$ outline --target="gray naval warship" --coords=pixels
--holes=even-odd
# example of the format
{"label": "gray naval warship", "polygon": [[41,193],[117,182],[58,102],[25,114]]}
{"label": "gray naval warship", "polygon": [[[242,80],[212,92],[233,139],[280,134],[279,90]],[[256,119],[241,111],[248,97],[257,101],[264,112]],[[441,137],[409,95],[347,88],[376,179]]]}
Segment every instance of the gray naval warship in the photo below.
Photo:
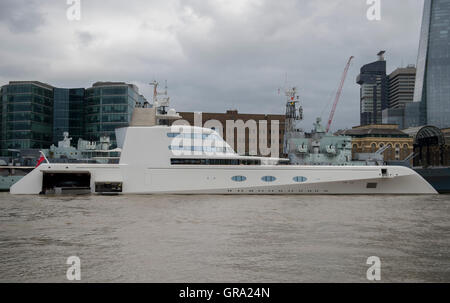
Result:
{"label": "gray naval warship", "polygon": [[328,127],[323,127],[321,118],[317,118],[310,133],[297,126],[303,119],[303,109],[300,103],[300,99],[297,93],[296,87],[287,89],[285,93],[287,98],[286,109],[284,147],[284,153],[287,154],[291,164],[296,165],[327,165],[346,166],[369,165],[384,165],[383,153],[387,147],[385,147],[373,153],[358,154],[353,157],[352,152],[352,137],[343,135],[335,135],[330,132]]}
{"label": "gray naval warship", "polygon": [[121,149],[110,149],[111,145],[110,138],[104,136],[100,137],[99,142],[95,142],[79,139],[76,147],[71,146],[71,139],[68,132],[63,132],[63,138],[57,145],[53,145],[48,149],[39,150],[35,149],[21,150],[9,149],[13,156],[0,158],[0,191],[9,191],[10,187],[17,182],[34,169],[42,154],[49,163],[119,163]]}
{"label": "gray naval warship", "polygon": [[[383,153],[390,147],[386,145],[373,153],[352,153],[352,140],[350,136],[332,134],[322,124],[321,118],[317,118],[313,128],[309,133],[298,127],[299,122],[303,120],[303,111],[296,87],[285,90],[287,99],[286,108],[286,116],[284,146],[284,153],[288,155],[291,164],[300,165],[391,165],[410,167],[418,173],[440,193],[450,193],[450,167],[445,165],[450,159],[450,132],[446,135],[436,128],[431,126],[426,126],[404,131],[414,138],[415,152],[402,161],[385,161]],[[439,159],[433,159],[432,148],[437,149],[435,153]]]}

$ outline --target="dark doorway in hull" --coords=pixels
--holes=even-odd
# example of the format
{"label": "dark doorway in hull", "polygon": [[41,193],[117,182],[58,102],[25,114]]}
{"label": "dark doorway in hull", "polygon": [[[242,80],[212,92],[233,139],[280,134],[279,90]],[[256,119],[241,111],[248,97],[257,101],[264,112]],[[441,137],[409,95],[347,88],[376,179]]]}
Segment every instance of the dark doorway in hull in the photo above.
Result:
{"label": "dark doorway in hull", "polygon": [[65,173],[55,173],[47,172],[43,174],[42,192],[45,193],[49,191],[53,191],[57,188],[60,188],[64,190],[85,189],[83,190],[90,189],[90,184],[91,176],[89,172]]}

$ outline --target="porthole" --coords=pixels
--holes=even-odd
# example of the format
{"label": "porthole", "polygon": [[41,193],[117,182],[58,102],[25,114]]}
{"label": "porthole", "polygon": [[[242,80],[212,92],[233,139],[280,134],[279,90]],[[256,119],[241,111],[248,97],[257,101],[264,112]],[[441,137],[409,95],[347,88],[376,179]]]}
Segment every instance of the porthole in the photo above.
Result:
{"label": "porthole", "polygon": [[231,179],[236,182],[243,182],[247,180],[248,179],[244,176],[233,176]]}
{"label": "porthole", "polygon": [[302,176],[297,176],[292,179],[296,182],[302,183],[300,182],[306,182],[307,180],[307,178]]}
{"label": "porthole", "polygon": [[261,178],[262,181],[267,182],[274,182],[276,179],[276,177],[272,176],[265,176]]}

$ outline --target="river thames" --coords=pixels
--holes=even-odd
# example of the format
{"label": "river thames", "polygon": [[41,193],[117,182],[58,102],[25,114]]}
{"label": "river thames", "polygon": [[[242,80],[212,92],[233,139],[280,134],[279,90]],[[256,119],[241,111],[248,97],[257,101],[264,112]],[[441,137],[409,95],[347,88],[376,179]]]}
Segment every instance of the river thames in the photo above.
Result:
{"label": "river thames", "polygon": [[366,262],[371,255],[381,259],[381,282],[450,282],[450,195],[420,196],[179,196],[138,195],[122,196],[16,196],[0,192],[0,282],[66,282],[67,258],[74,255],[81,259],[81,282],[367,282],[366,273],[369,267]]}

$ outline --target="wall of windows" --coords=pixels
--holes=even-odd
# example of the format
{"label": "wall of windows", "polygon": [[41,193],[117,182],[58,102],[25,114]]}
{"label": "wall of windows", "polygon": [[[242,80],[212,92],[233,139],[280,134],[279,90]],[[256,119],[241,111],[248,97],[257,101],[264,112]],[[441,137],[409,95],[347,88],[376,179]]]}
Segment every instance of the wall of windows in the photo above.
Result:
{"label": "wall of windows", "polygon": [[55,88],[47,84],[36,81],[12,81],[0,88],[0,150],[2,155],[9,155],[8,149],[40,149],[47,148],[63,139],[63,133],[67,131],[72,139],[72,145],[76,145],[79,138],[96,141],[102,136],[110,136],[114,148],[116,144],[115,133],[116,128],[128,126],[135,106],[140,97],[136,86],[120,82],[97,82],[90,89],[78,88],[71,89]]}
{"label": "wall of windows", "polygon": [[449,37],[450,25],[450,0],[433,0],[431,8],[431,20],[429,34],[429,40],[426,70],[426,87],[425,92],[426,96],[427,118],[427,123],[442,128],[446,128],[450,126],[448,117],[450,116],[450,41]]}
{"label": "wall of windows", "polygon": [[386,62],[383,58],[379,60],[365,65],[361,69],[361,71],[357,78],[356,82],[361,85],[360,92],[360,125],[377,124],[382,124],[382,110],[388,108],[388,79],[386,73]]}
{"label": "wall of windows", "polygon": [[210,153],[233,153],[233,150],[226,147],[221,147],[201,146],[178,146],[170,145],[168,148],[173,151],[187,151],[189,152],[194,151]]}
{"label": "wall of windows", "polygon": [[72,139],[72,143],[76,144],[79,138],[83,138],[84,132],[84,88],[74,89],[54,88],[54,108],[53,131],[53,143],[55,144],[63,139],[63,133],[67,131]]}
{"label": "wall of windows", "polygon": [[172,158],[171,161],[171,165],[237,165],[261,165],[261,161],[257,159],[253,160],[254,159],[200,159],[190,158],[186,159],[180,158]]}
{"label": "wall of windows", "polygon": [[96,83],[90,88],[86,90],[85,111],[85,135],[87,140],[97,141],[100,136],[109,136],[114,147],[116,146],[115,129],[128,126],[132,115],[133,110],[139,98],[138,90],[136,86],[123,83]]}
{"label": "wall of windows", "polygon": [[446,128],[450,127],[450,123],[448,118],[450,114],[450,0],[427,0],[424,4],[417,68],[416,83],[414,97],[414,101],[422,105],[409,106],[411,110],[405,113],[408,123],[407,127],[419,126],[428,124],[441,128]]}
{"label": "wall of windows", "polygon": [[52,141],[53,109],[53,88],[43,83],[32,81],[34,82],[11,82],[7,85],[4,85],[1,90],[1,128],[0,143],[2,155],[9,155],[8,149],[23,149],[36,148],[34,149],[47,148],[51,145]]}

